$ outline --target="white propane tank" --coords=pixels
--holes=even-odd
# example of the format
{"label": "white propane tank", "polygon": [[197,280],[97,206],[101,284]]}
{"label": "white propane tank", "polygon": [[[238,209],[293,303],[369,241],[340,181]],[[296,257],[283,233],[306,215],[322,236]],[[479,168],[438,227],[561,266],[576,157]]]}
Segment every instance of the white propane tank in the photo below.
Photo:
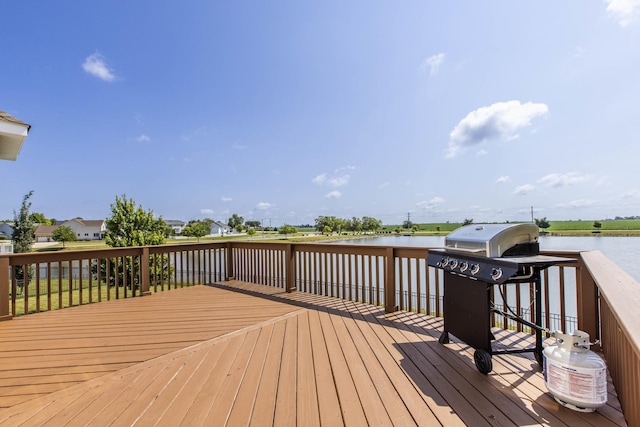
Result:
{"label": "white propane tank", "polygon": [[607,400],[607,379],[606,364],[597,354],[590,350],[589,333],[577,330],[572,334],[563,334],[560,330],[552,333],[556,340],[556,344],[548,346],[543,350],[543,370],[546,387],[557,402],[566,407],[581,412],[593,412],[597,408],[606,404]]}

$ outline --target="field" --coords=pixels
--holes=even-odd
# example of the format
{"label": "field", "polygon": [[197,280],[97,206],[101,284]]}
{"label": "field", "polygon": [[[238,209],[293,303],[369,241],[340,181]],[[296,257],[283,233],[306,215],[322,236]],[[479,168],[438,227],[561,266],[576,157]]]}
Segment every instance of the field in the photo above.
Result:
{"label": "field", "polygon": [[[594,227],[594,220],[567,220],[559,221],[549,220],[550,227],[541,231],[553,235],[558,235],[573,236],[599,234],[613,236],[640,236],[640,219],[628,219],[623,220],[600,220],[601,228]],[[419,234],[446,234],[463,224],[457,223],[436,223],[434,224],[417,224]]]}

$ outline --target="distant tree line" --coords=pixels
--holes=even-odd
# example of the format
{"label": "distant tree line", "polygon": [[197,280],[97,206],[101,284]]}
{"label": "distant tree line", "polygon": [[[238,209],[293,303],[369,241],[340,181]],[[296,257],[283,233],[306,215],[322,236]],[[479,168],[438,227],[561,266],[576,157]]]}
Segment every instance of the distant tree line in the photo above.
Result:
{"label": "distant tree line", "polygon": [[353,217],[350,219],[345,219],[332,216],[321,216],[315,219],[315,228],[319,233],[330,235],[328,234],[336,233],[340,234],[344,232],[351,232],[355,234],[367,232],[374,232],[382,227],[382,223],[380,220],[370,217],[365,216],[361,218]]}

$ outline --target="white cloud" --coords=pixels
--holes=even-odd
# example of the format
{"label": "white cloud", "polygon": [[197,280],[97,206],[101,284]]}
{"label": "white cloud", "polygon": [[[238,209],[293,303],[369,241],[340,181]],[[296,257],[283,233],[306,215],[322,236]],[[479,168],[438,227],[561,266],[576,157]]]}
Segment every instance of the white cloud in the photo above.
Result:
{"label": "white cloud", "polygon": [[446,200],[442,198],[437,196],[427,201],[423,201],[416,203],[416,207],[426,210],[432,210],[438,206],[443,204]]}
{"label": "white cloud", "polygon": [[530,193],[535,190],[535,186],[530,184],[526,184],[520,186],[515,189],[514,194],[519,195],[525,195]]}
{"label": "white cloud", "polygon": [[573,172],[570,173],[562,174],[555,173],[549,174],[539,179],[537,183],[547,187],[561,187],[565,186],[572,185],[586,181],[589,177]]}
{"label": "white cloud", "polygon": [[266,202],[260,202],[256,204],[256,209],[261,210],[266,210],[274,206],[273,204]]}
{"label": "white cloud", "polygon": [[214,210],[206,208],[204,208],[200,210],[200,213],[203,215],[211,215],[215,213]]}
{"label": "white cloud", "polygon": [[343,194],[339,191],[335,190],[325,194],[325,198],[335,199],[340,198],[342,195]]}
{"label": "white cloud", "polygon": [[244,145],[237,143],[233,143],[231,147],[234,150],[246,150],[248,147],[245,145]]}
{"label": "white cloud", "polygon": [[617,20],[620,26],[625,27],[634,21],[640,14],[640,0],[604,0],[607,5],[606,10],[613,18]]}
{"label": "white cloud", "polygon": [[348,184],[348,183],[350,179],[350,175],[346,174],[345,175],[333,177],[327,180],[327,184],[336,187],[342,186]]}
{"label": "white cloud", "polygon": [[334,171],[333,175],[329,176],[326,172],[318,175],[311,180],[314,184],[322,186],[322,185],[326,184],[333,187],[338,187],[346,185],[349,183],[351,177],[348,171],[356,170],[355,166],[347,165],[349,166],[342,167]]}
{"label": "white cloud", "polygon": [[222,198],[221,196],[221,201],[225,203],[228,202],[232,201],[232,198],[231,197],[227,197],[223,196]]}
{"label": "white cloud", "polygon": [[312,179],[312,181],[314,184],[321,185],[326,181],[327,177],[326,173],[323,173],[319,175]]}
{"label": "white cloud", "polygon": [[506,183],[511,181],[511,178],[508,176],[500,176],[496,181],[496,183],[500,184],[502,183]]}
{"label": "white cloud", "polygon": [[116,77],[115,76],[112,71],[107,65],[103,56],[100,53],[96,52],[95,53],[87,57],[82,65],[84,71],[102,80],[109,82],[114,81]]}
{"label": "white cloud", "polygon": [[387,187],[391,184],[387,181],[384,182],[377,187],[380,189],[382,189]]}
{"label": "white cloud", "polygon": [[135,138],[135,141],[140,142],[150,142],[151,140],[151,138],[145,134],[142,134]]}
{"label": "white cloud", "polygon": [[450,134],[449,145],[446,156],[449,158],[454,157],[468,147],[492,140],[512,140],[518,138],[520,130],[531,125],[531,121],[538,116],[544,116],[549,112],[546,104],[529,102],[522,105],[517,99],[511,101],[495,103],[489,106],[483,107],[471,112],[457,124]]}
{"label": "white cloud", "polygon": [[430,69],[430,76],[436,75],[445,58],[445,53],[440,53],[431,56],[424,61],[421,65],[421,69]]}

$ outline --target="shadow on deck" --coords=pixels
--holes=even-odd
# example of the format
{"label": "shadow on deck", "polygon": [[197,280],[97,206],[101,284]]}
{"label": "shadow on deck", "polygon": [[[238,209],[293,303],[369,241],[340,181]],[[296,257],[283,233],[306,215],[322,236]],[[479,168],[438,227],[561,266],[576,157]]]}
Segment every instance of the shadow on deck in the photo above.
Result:
{"label": "shadow on deck", "polygon": [[[494,370],[488,375],[479,374],[473,363],[473,349],[457,341],[443,346],[437,342],[443,324],[440,318],[404,312],[385,314],[381,307],[301,293],[288,294],[276,288],[235,281],[169,291],[145,297],[99,303],[18,318],[1,324],[0,425],[12,425],[241,425],[400,425],[626,425],[612,385],[608,405],[591,414],[574,412],[558,405],[546,391],[541,371],[533,358],[523,355],[494,356]],[[516,332],[497,331],[498,345],[531,345],[532,337]]]}

